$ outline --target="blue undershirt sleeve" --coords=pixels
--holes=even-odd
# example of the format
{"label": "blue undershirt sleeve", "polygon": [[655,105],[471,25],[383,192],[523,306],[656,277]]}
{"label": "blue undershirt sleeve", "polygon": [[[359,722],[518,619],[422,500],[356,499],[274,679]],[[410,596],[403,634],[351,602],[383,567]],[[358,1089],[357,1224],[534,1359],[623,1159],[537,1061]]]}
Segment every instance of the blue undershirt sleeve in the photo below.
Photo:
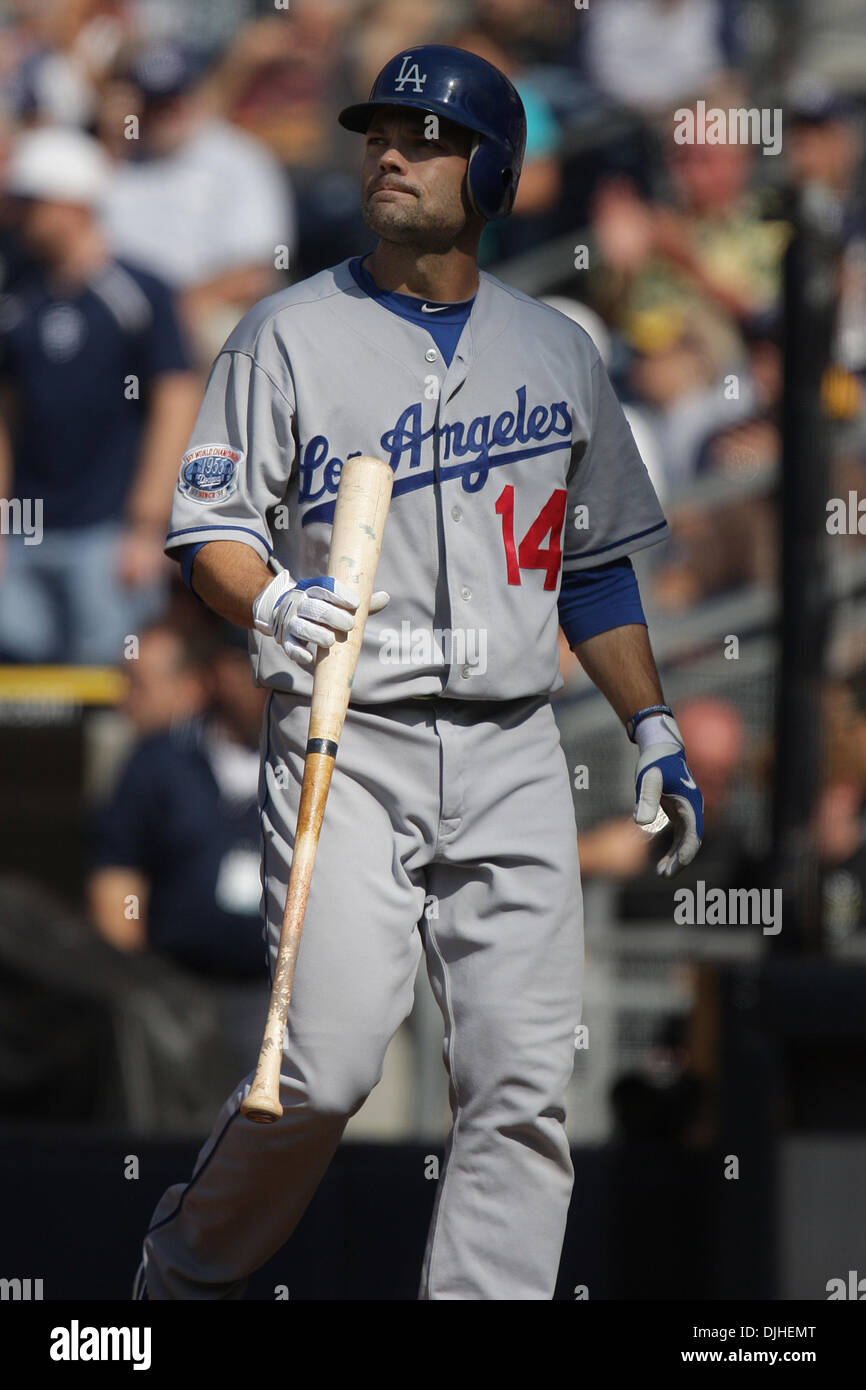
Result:
{"label": "blue undershirt sleeve", "polygon": [[207,542],[193,542],[180,547],[175,547],[171,552],[171,557],[179,562],[184,582],[191,592],[195,594],[191,579],[192,568],[194,560],[198,552]]}
{"label": "blue undershirt sleeve", "polygon": [[629,557],[625,556],[607,564],[563,574],[558,603],[560,624],[571,648],[583,641],[604,631],[627,624],[646,624],[635,573]]}

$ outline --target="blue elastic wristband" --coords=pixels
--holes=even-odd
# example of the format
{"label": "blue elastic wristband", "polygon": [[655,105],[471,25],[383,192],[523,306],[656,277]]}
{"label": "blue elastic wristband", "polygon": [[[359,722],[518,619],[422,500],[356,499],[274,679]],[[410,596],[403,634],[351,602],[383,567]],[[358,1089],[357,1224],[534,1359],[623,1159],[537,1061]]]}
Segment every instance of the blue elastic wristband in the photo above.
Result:
{"label": "blue elastic wristband", "polygon": [[646,718],[655,715],[667,714],[673,718],[673,712],[669,706],[660,704],[644,708],[637,712],[627,720],[625,726],[629,739],[634,742],[634,733],[640,723]]}

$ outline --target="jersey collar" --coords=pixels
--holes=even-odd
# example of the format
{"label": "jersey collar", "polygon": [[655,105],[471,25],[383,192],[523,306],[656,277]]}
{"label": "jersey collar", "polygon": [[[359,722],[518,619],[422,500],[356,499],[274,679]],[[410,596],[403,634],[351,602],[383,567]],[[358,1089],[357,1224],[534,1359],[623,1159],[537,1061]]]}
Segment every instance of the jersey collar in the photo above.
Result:
{"label": "jersey collar", "polygon": [[[479,285],[453,360],[451,371],[459,361],[466,362],[492,347],[506,332],[514,315],[515,299],[506,286],[484,271],[479,271]],[[349,268],[353,256],[331,268],[336,288],[357,299],[369,298],[356,282]]]}

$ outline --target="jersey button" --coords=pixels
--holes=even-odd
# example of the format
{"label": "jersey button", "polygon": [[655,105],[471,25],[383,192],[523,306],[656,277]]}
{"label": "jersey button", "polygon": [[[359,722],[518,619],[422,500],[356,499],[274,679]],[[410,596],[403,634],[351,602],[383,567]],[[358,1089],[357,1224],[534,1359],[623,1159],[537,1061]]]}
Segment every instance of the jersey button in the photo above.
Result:
{"label": "jersey button", "polygon": [[451,514],[453,519],[457,522],[461,521],[463,513],[460,507],[455,505],[451,510]]}
{"label": "jersey button", "polygon": [[471,589],[464,585],[461,589],[461,597],[464,601],[468,601],[471,597]]}
{"label": "jersey button", "polygon": [[431,363],[437,360],[438,356],[437,350],[434,348],[428,348],[425,353],[426,360]]}
{"label": "jersey button", "polygon": [[461,670],[461,677],[466,678],[470,677],[472,673],[472,668],[468,666],[464,666]]}

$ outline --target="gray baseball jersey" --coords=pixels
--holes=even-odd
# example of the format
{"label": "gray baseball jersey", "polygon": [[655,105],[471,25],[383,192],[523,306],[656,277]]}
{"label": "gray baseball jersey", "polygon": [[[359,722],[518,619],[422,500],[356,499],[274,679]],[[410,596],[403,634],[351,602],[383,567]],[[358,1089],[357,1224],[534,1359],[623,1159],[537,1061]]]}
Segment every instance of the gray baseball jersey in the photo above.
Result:
{"label": "gray baseball jersey", "polygon": [[[325,572],[339,469],[352,453],[376,454],[390,461],[396,475],[376,585],[390,591],[391,603],[369,621],[333,777],[305,918],[281,1067],[282,1116],[273,1126],[252,1126],[239,1113],[253,1070],[227,1101],[187,1183],[169,1187],[158,1205],[142,1251],[147,1288],[152,1299],[240,1299],[249,1275],[291,1235],[352,1116],[378,1080],[389,1040],[410,1011],[421,950],[443,1018],[453,1120],[429,1233],[418,1297],[426,1299],[551,1299],[573,1178],[564,1118],[582,991],[582,908],[570,781],[548,693],[558,688],[557,600],[562,570],[597,565],[663,538],[666,524],[602,364],[589,338],[567,318],[485,275],[449,368],[425,329],[396,316],[357,287],[346,262],[259,304],[239,325],[215,364],[177,487],[169,546],[223,538],[243,541],[299,579]],[[273,638],[253,635],[256,678],[271,687],[262,739],[263,898],[271,969],[275,960],[297,821],[309,718],[310,673],[290,663]]]}
{"label": "gray baseball jersey", "polygon": [[[302,579],[326,572],[334,504],[343,460],[356,453],[374,454],[390,462],[396,476],[376,584],[391,594],[391,604],[368,621],[353,690],[355,702],[375,704],[430,693],[479,700],[525,697],[559,688],[557,599],[562,571],[598,565],[659,541],[668,534],[665,519],[599,354],[584,331],[563,315],[482,272],[475,302],[449,368],[426,330],[392,313],[357,286],[346,261],[259,303],[241,320],[214,364],[175,493],[167,550],[191,542],[228,539],[250,544],[272,567]],[[289,661],[273,638],[251,634],[255,680],[281,690],[310,694],[312,674]]]}

